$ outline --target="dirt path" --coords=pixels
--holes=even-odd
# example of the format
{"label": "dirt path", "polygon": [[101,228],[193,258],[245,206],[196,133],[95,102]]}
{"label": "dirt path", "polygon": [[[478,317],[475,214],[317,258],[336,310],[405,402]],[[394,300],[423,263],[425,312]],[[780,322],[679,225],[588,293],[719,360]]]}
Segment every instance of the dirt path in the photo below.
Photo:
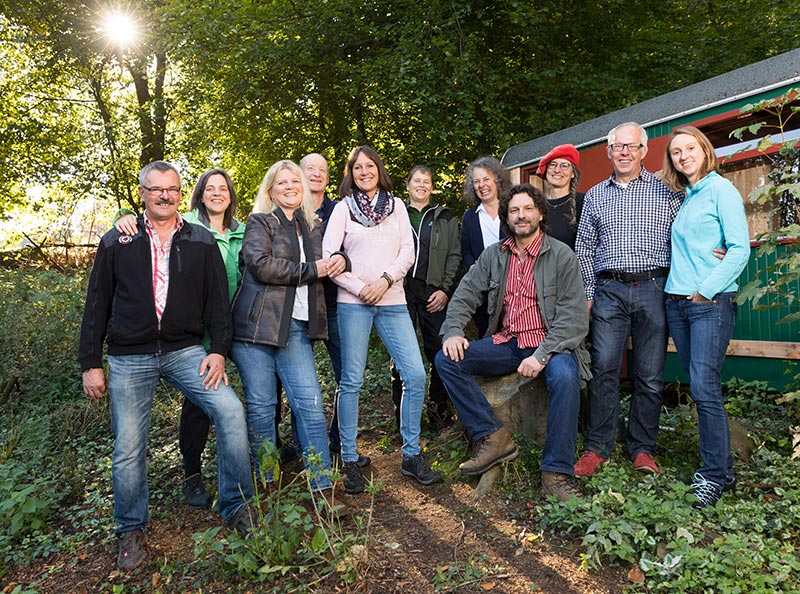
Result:
{"label": "dirt path", "polygon": [[[551,536],[541,536],[532,530],[534,506],[530,508],[530,523],[511,519],[508,506],[494,493],[478,504],[473,503],[474,483],[459,481],[424,487],[398,473],[402,454],[398,451],[387,454],[365,449],[373,458],[373,477],[384,485],[375,498],[372,535],[370,541],[370,567],[366,584],[367,592],[416,594],[435,592],[434,581],[438,567],[458,569],[468,567],[489,570],[484,576],[473,578],[469,584],[456,587],[469,577],[460,572],[457,577],[441,582],[442,591],[475,592],[533,592],[592,594],[620,592],[621,573],[607,570],[595,574],[580,569],[580,559],[574,543],[563,544]],[[364,506],[368,504],[368,496],[363,495],[346,501],[362,498]]]}
{"label": "dirt path", "polygon": [[[348,586],[329,580],[312,591],[319,592],[343,592],[425,594],[439,592],[543,592],[557,594],[600,594],[621,592],[626,570],[610,568],[591,572],[581,569],[577,542],[538,531],[535,501],[523,509],[504,500],[497,488],[480,503],[473,503],[474,482],[457,479],[425,488],[400,474],[399,439],[377,430],[362,432],[359,449],[372,457],[373,463],[364,470],[382,485],[374,498],[364,581]],[[270,583],[225,582],[203,573],[209,569],[193,562],[193,534],[220,525],[215,512],[190,510],[177,495],[160,505],[157,498],[151,497],[152,521],[148,535],[149,556],[145,566],[130,576],[120,576],[115,567],[116,544],[113,538],[69,554],[61,552],[31,567],[13,567],[0,581],[1,585],[35,583],[36,591],[43,594],[96,592],[270,592]],[[367,513],[372,497],[367,493],[356,496],[340,496],[357,513]],[[166,565],[174,566],[177,561],[185,566],[180,572],[158,571]]]}

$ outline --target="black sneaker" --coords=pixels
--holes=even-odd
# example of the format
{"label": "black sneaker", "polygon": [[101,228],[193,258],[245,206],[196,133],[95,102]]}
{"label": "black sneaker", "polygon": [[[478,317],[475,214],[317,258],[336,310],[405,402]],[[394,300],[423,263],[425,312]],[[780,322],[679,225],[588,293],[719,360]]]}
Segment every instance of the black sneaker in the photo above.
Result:
{"label": "black sneaker", "polygon": [[699,509],[709,506],[715,506],[722,495],[722,487],[716,483],[709,481],[699,473],[695,473],[692,481],[691,492],[696,496],[696,501],[692,503],[692,507]]}
{"label": "black sneaker", "polygon": [[[371,464],[371,457],[358,453],[358,458],[356,463],[359,468],[363,468]],[[331,451],[331,460],[337,462],[340,467],[343,463],[342,461],[340,452],[335,452]]]}
{"label": "black sneaker", "polygon": [[421,453],[411,457],[403,457],[401,468],[401,473],[406,476],[414,478],[422,485],[430,485],[435,483],[441,481],[442,477],[441,473],[430,468]]}
{"label": "black sneaker", "polygon": [[246,537],[253,529],[255,525],[256,519],[254,515],[255,513],[246,502],[237,511],[231,519],[227,521],[227,526],[230,530],[234,530],[242,537]]}
{"label": "black sneaker", "polygon": [[145,535],[143,529],[137,529],[123,533],[119,538],[118,568],[121,570],[132,570],[139,566],[145,558]]}
{"label": "black sneaker", "polygon": [[281,465],[288,465],[289,463],[299,459],[302,455],[302,451],[298,446],[291,438],[287,438],[279,448],[280,459]]}
{"label": "black sneaker", "polygon": [[200,509],[209,508],[212,503],[212,499],[205,487],[202,480],[202,476],[198,473],[191,476],[185,479],[182,484],[182,491],[187,504],[194,509]]}
{"label": "black sneaker", "polygon": [[365,488],[364,484],[364,480],[357,462],[344,462],[342,468],[342,473],[344,477],[344,489],[346,494],[357,494],[363,492]]}
{"label": "black sneaker", "polygon": [[722,488],[722,492],[725,493],[730,492],[734,492],[736,488],[737,484],[737,480],[735,475],[727,476],[724,484]]}

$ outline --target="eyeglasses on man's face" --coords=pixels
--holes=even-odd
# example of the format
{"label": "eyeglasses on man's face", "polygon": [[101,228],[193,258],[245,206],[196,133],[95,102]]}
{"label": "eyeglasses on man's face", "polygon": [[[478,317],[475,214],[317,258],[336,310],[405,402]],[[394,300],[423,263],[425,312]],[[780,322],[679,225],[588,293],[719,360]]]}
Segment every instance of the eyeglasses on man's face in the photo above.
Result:
{"label": "eyeglasses on man's face", "polygon": [[613,153],[621,153],[627,148],[628,151],[632,153],[638,152],[645,145],[638,143],[616,143],[608,145],[610,149]]}
{"label": "eyeglasses on man's face", "polygon": [[179,196],[181,192],[181,188],[173,186],[164,188],[157,186],[148,187],[146,186],[141,186],[151,197],[160,196],[166,192],[167,196],[174,198]]}

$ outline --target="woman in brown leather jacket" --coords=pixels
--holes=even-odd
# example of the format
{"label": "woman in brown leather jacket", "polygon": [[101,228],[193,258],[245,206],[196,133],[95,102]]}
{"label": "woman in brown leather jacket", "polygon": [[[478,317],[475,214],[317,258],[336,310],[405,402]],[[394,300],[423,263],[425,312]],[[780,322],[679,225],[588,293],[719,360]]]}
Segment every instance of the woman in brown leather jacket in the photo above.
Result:
{"label": "woman in brown leather jacket", "polygon": [[240,257],[243,268],[243,281],[233,305],[234,339],[231,355],[240,372],[246,399],[248,427],[257,477],[266,482],[272,481],[272,471],[260,468],[259,451],[264,440],[275,442],[276,374],[280,379],[297,423],[297,434],[314,491],[319,491],[331,488],[327,431],[320,387],[315,369],[311,340],[327,338],[326,310],[321,279],[326,276],[334,276],[345,270],[347,262],[343,254],[333,254],[330,258],[322,259],[322,225],[315,215],[309,189],[300,167],[285,159],[272,165],[263,180],[247,225]]}

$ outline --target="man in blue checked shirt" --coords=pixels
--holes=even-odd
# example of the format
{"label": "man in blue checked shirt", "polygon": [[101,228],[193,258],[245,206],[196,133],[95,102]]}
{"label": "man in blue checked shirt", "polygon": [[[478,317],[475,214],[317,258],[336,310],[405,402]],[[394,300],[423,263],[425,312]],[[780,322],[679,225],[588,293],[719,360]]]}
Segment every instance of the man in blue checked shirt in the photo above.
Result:
{"label": "man in blue checked shirt", "polygon": [[647,133],[638,123],[627,122],[609,131],[607,153],[614,170],[609,178],[591,188],[586,194],[576,241],[576,254],[579,261],[591,317],[592,367],[593,378],[589,384],[589,411],[586,449],[574,468],[576,476],[591,476],[609,459],[614,449],[619,409],[620,369],[628,338],[633,339],[633,384],[626,444],[636,470],[652,474],[660,472],[653,458],[658,429],[665,357],[668,332],[665,311],[664,285],[669,272],[671,225],[679,209],[684,194],[672,192],[641,164],[647,152]]}

